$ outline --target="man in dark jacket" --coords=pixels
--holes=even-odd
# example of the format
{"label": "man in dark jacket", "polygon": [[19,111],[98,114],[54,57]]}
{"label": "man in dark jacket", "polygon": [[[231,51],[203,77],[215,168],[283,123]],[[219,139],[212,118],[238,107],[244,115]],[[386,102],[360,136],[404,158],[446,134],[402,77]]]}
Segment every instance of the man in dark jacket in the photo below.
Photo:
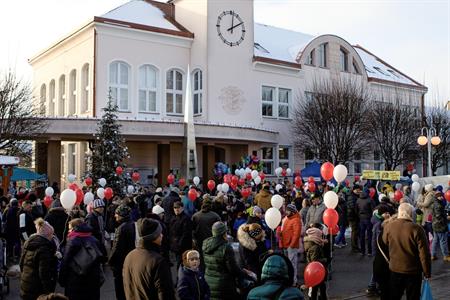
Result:
{"label": "man in dark jacket", "polygon": [[175,215],[171,220],[169,228],[170,246],[170,250],[175,253],[176,258],[177,268],[179,267],[182,262],[182,253],[187,250],[192,249],[192,222],[187,215],[183,212],[183,203],[179,201],[174,203],[173,208]]}
{"label": "man in dark jacket", "polygon": [[159,299],[160,300],[175,300],[174,289],[169,264],[160,253],[160,249],[162,238],[162,228],[158,221],[147,218],[142,218],[137,221],[137,227],[140,238],[138,247],[130,252],[125,259],[123,270],[123,282],[125,291],[126,299],[141,300]]}
{"label": "man in dark jacket", "polygon": [[447,223],[447,214],[445,210],[444,202],[445,200],[442,193],[437,190],[432,209],[432,226],[434,235],[433,237],[431,253],[431,259],[436,261],[437,248],[439,244],[440,246],[444,261],[450,261],[448,246],[447,235],[448,230]]}
{"label": "man in dark jacket", "polygon": [[368,255],[372,257],[372,249],[371,245],[372,237],[372,226],[371,219],[373,211],[374,205],[372,201],[366,192],[362,192],[359,198],[356,202],[355,210],[357,214],[359,221],[359,235],[360,243],[361,255],[365,255],[366,245],[366,231],[367,233],[367,247]]}
{"label": "man in dark jacket", "polygon": [[126,300],[123,284],[122,272],[124,261],[129,252],[135,249],[135,241],[136,237],[135,228],[135,223],[130,218],[131,209],[126,204],[122,204],[115,210],[115,216],[116,220],[119,225],[115,232],[115,237],[109,260],[109,264],[111,267],[113,272],[116,297],[117,300]]}
{"label": "man in dark jacket", "polygon": [[353,252],[358,252],[360,251],[358,243],[359,229],[359,219],[358,215],[356,211],[356,203],[361,193],[361,187],[358,185],[354,185],[351,195],[347,196],[347,219],[351,228],[351,246]]}
{"label": "man in dark jacket", "polygon": [[105,224],[103,216],[104,212],[105,205],[103,200],[99,199],[95,199],[93,202],[93,211],[86,216],[85,222],[90,226],[92,230],[92,234],[100,243],[103,248],[102,251],[105,250],[105,234],[104,236],[105,228]]}
{"label": "man in dark jacket", "polygon": [[55,230],[55,234],[61,243],[63,241],[64,237],[64,233],[66,233],[67,235],[66,229],[69,216],[68,215],[63,207],[55,207],[57,208],[52,208],[50,209],[48,214],[45,218],[45,219]]}
{"label": "man in dark jacket", "polygon": [[24,242],[29,239],[29,238],[33,233],[37,233],[34,224],[34,219],[31,213],[32,207],[32,203],[28,201],[24,201],[22,204],[22,208],[19,212],[19,217],[18,215],[19,220],[20,236],[22,241]]}
{"label": "man in dark jacket", "polygon": [[211,232],[212,225],[216,222],[221,220],[219,215],[211,210],[211,205],[212,205],[211,201],[208,199],[203,201],[203,203],[200,211],[194,214],[192,218],[193,224],[193,234],[197,250],[198,248],[201,254],[202,245],[204,240],[212,236],[212,230]]}
{"label": "man in dark jacket", "polygon": [[13,258],[17,255],[18,258],[20,252],[20,244],[21,246],[20,240],[19,225],[17,220],[18,216],[19,209],[18,204],[19,206],[17,199],[11,199],[9,206],[5,212],[6,217],[5,226],[5,235],[7,242],[7,256]]}
{"label": "man in dark jacket", "polygon": [[173,187],[170,192],[168,196],[164,198],[161,205],[165,212],[164,218],[164,222],[168,225],[170,224],[171,219],[175,216],[174,211],[174,207],[173,207],[175,202],[181,201],[181,199],[179,195],[179,189],[175,187]]}

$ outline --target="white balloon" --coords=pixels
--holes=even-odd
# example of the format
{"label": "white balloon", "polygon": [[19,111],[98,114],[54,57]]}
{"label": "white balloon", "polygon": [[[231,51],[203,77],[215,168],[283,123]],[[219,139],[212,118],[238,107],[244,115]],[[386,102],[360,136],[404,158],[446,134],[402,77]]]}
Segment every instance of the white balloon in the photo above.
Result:
{"label": "white balloon", "polygon": [[251,173],[252,177],[252,179],[254,179],[259,175],[257,170],[253,170]]}
{"label": "white balloon", "polygon": [[105,189],[103,188],[98,188],[96,193],[99,198],[102,199],[104,198]]}
{"label": "white balloon", "polygon": [[127,187],[127,193],[129,194],[133,194],[135,190],[134,186],[130,185]]}
{"label": "white balloon", "polygon": [[284,202],[284,198],[282,196],[278,195],[273,195],[271,199],[271,203],[272,207],[279,209],[281,208]]}
{"label": "white balloon", "polygon": [[105,178],[100,178],[99,180],[99,184],[101,187],[105,187],[106,183],[107,183]]}
{"label": "white balloon", "polygon": [[284,187],[280,184],[278,184],[275,186],[275,190],[278,192]]}
{"label": "white balloon", "polygon": [[94,194],[91,192],[86,192],[86,194],[84,196],[84,204],[87,205],[94,200]]}
{"label": "white balloon", "polygon": [[254,179],[254,183],[257,185],[259,185],[261,182],[261,178],[262,177],[258,176]]}
{"label": "white balloon", "polygon": [[240,177],[245,176],[246,171],[244,170],[246,169],[242,168],[238,171],[240,171],[240,176],[242,176]]}
{"label": "white balloon", "polygon": [[289,168],[287,168],[286,171],[286,175],[289,176],[292,174],[292,170]]}
{"label": "white balloon", "polygon": [[275,173],[278,178],[280,176],[282,172],[282,169],[283,168],[279,167],[275,169]]}
{"label": "white balloon", "polygon": [[200,178],[197,176],[196,175],[193,179],[193,183],[196,185],[198,185],[200,182]]}
{"label": "white balloon", "polygon": [[340,164],[336,166],[333,171],[333,175],[335,179],[338,183],[342,182],[346,179],[348,172],[348,171],[345,165]]}
{"label": "white balloon", "polygon": [[334,191],[329,191],[324,194],[324,203],[327,208],[335,209],[339,201],[338,196]]}
{"label": "white balloon", "polygon": [[229,190],[229,185],[227,183],[223,183],[221,189],[222,187],[222,192],[227,193]]}
{"label": "white balloon", "polygon": [[69,183],[73,183],[76,179],[76,176],[74,174],[70,174],[69,173],[68,178]]}
{"label": "white balloon", "polygon": [[413,174],[411,177],[411,178],[413,182],[418,182],[419,180],[419,176],[417,174]]}
{"label": "white balloon", "polygon": [[379,194],[379,197],[378,198],[381,203],[381,200],[385,197],[387,196],[384,194]]}
{"label": "white balloon", "polygon": [[45,191],[45,195],[51,197],[52,197],[54,193],[54,189],[51,187],[47,187]]}
{"label": "white balloon", "polygon": [[274,230],[277,228],[281,221],[281,215],[280,210],[274,207],[272,207],[268,209],[265,214],[265,219],[267,226],[273,230]]}
{"label": "white balloon", "polygon": [[401,183],[397,183],[395,186],[396,190],[401,190],[402,186],[402,184]]}
{"label": "white balloon", "polygon": [[216,188],[217,192],[221,192],[222,190],[222,184],[218,184]]}
{"label": "white balloon", "polygon": [[75,205],[76,199],[76,194],[73,190],[69,189],[65,189],[61,194],[60,198],[61,204],[66,210],[71,210],[74,205]]}
{"label": "white balloon", "polygon": [[416,192],[418,192],[420,190],[421,186],[419,182],[413,182],[412,185],[412,190]]}
{"label": "white balloon", "polygon": [[251,173],[252,170],[248,167],[245,168],[245,173]]}
{"label": "white balloon", "polygon": [[240,170],[238,169],[237,168],[234,172],[234,173],[236,176],[240,176]]}

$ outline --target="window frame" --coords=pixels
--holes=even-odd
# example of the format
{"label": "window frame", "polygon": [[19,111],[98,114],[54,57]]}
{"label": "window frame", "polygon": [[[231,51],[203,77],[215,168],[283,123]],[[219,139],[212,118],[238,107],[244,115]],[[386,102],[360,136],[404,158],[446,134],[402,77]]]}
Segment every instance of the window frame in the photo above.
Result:
{"label": "window frame", "polygon": [[[68,161],[67,160],[68,165],[67,168],[67,173],[68,175],[72,174],[76,175],[77,157],[77,143],[69,143],[68,146],[68,153],[67,157]],[[71,151],[71,147],[73,147],[73,151]]]}
{"label": "window frame", "polygon": [[356,74],[361,75],[361,70],[358,64],[354,58],[353,57],[352,62],[353,72]]}
{"label": "window frame", "polygon": [[[193,74],[192,79],[192,95],[193,115],[196,116],[201,116],[203,112],[203,71],[200,69],[195,69],[192,74]],[[198,86],[200,88],[196,89],[196,75],[198,75],[199,73],[200,78]],[[198,95],[198,106],[200,107],[197,107],[198,112],[196,113],[195,99],[195,95]]]}
{"label": "window frame", "polygon": [[[185,85],[184,80],[185,72],[178,68],[171,68],[165,72],[165,109],[166,115],[177,116],[184,116],[184,95]],[[178,71],[181,75],[181,79],[182,89],[180,90],[177,89],[173,89],[174,86],[176,88],[176,74]],[[181,113],[177,113],[176,110],[176,97],[177,95],[181,95]],[[173,110],[168,112],[167,108],[168,104],[168,94],[172,94],[172,102],[173,100],[172,106]],[[168,88],[168,75],[171,71],[173,75],[172,80],[172,88]]]}
{"label": "window frame", "polygon": [[41,115],[45,115],[46,111],[47,93],[47,85],[44,83],[42,83],[40,88],[39,103],[39,110]]}
{"label": "window frame", "polygon": [[[267,175],[274,175],[275,160],[274,151],[274,146],[264,146],[260,148],[260,152],[261,154],[260,156],[263,163],[263,164],[267,163],[271,163],[271,169],[269,174],[265,168],[264,172]],[[272,158],[264,158],[264,149],[272,149]],[[263,167],[264,169],[265,167],[265,166]],[[278,154],[277,155],[278,157]]]}
{"label": "window frame", "polygon": [[[292,146],[286,145],[278,145],[277,150],[278,166],[284,168],[283,164],[287,164],[287,167],[285,168],[290,168],[291,166],[291,150]],[[281,159],[280,156],[280,150],[282,149],[287,149],[288,158],[287,159],[285,158]]]}
{"label": "window frame", "polygon": [[[280,87],[278,87],[277,90],[277,113],[278,119],[282,119],[286,120],[287,119],[291,119],[291,114],[290,105],[292,101],[292,89]],[[280,90],[284,90],[288,91],[288,101],[287,103],[283,102],[280,102]],[[285,117],[280,116],[280,106],[286,106],[288,115]]]}
{"label": "window frame", "polygon": [[306,60],[305,64],[310,66],[314,66],[316,65],[315,62],[316,57],[315,52],[315,48],[311,50],[308,55],[306,59]]}
{"label": "window frame", "polygon": [[340,66],[341,72],[349,72],[349,51],[342,47],[340,47]]}
{"label": "window frame", "polygon": [[89,87],[90,89],[89,82],[89,63],[85,63],[87,64],[84,64],[81,70],[81,91],[80,108],[80,112],[83,113],[89,112]]}
{"label": "window frame", "polygon": [[320,44],[318,48],[319,56],[318,66],[322,68],[328,68],[328,61],[327,63],[328,57],[328,42],[326,42],[321,44]]}
{"label": "window frame", "polygon": [[[273,86],[267,85],[262,85],[261,88],[261,109],[262,109],[261,113],[262,117],[267,118],[276,118],[275,110],[274,107],[276,103],[276,99],[275,99],[277,92],[277,88]],[[262,91],[266,88],[267,89],[272,89],[272,99],[271,101],[265,100],[263,98],[264,92]],[[263,110],[264,105],[269,105],[272,107],[271,111],[271,115],[265,115],[264,112],[264,108]]]}
{"label": "window frame", "polygon": [[[140,113],[144,113],[155,114],[159,113],[158,108],[158,98],[159,76],[159,69],[155,66],[151,64],[144,64],[138,67],[138,77],[137,75],[138,80],[137,84],[138,90],[137,96],[138,102],[138,112]],[[150,86],[142,87],[141,86],[141,80],[140,76],[141,76],[140,72],[142,68],[144,68],[147,67],[152,71],[154,72],[155,84],[154,88]],[[145,98],[146,106],[147,110],[143,110],[141,109],[140,100],[140,94],[141,90],[145,91]],[[150,93],[154,93],[155,95],[155,110],[150,110]]]}
{"label": "window frame", "polygon": [[52,79],[49,84],[49,97],[48,112],[50,116],[55,116],[55,112],[56,88],[56,84],[55,79]]}
{"label": "window frame", "polygon": [[65,116],[66,110],[65,105],[66,107],[66,90],[65,92],[66,86],[66,81],[65,74],[63,74],[59,77],[58,84],[58,115],[61,116]]}
{"label": "window frame", "polygon": [[[292,88],[281,86],[276,86],[268,84],[262,84],[260,89],[261,109],[261,117],[264,118],[270,119],[287,120],[291,120],[291,114],[292,92]],[[270,101],[263,99],[264,92],[262,91],[266,88],[273,89],[272,101]],[[288,92],[288,102],[280,102],[280,91],[284,90]],[[288,117],[280,116],[280,106],[283,106],[287,107]],[[264,105],[272,107],[272,115],[264,115]]]}
{"label": "window frame", "polygon": [[77,73],[76,69],[73,69],[69,74],[69,96],[68,109],[68,113],[67,111],[68,116],[73,116],[77,114],[77,107],[76,103],[77,97]]}
{"label": "window frame", "polygon": [[[108,90],[110,90],[113,96],[113,89],[117,89],[116,95],[116,99],[113,98],[113,102],[118,108],[118,112],[123,112],[127,113],[131,112],[130,93],[130,82],[132,82],[132,70],[131,65],[126,62],[122,60],[114,60],[109,63],[108,68]],[[124,65],[127,69],[127,84],[120,83],[121,75],[121,65]],[[112,83],[111,73],[111,69],[114,64],[117,64],[117,83]],[[126,89],[127,101],[127,108],[121,107],[121,98],[122,94],[121,90],[123,90]]]}

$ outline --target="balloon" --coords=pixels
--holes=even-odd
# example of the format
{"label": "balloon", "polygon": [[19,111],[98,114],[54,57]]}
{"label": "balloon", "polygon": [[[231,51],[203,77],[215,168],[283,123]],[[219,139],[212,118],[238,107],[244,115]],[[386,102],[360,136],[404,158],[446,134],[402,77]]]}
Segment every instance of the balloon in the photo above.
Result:
{"label": "balloon", "polygon": [[246,173],[246,175],[245,175],[247,180],[251,180],[252,178],[252,174],[250,173]]}
{"label": "balloon", "polygon": [[449,201],[450,203],[450,190],[447,190],[444,195],[444,196],[448,203]]}
{"label": "balloon", "polygon": [[234,176],[236,175],[232,176],[231,181],[232,184],[237,185],[239,181],[239,180],[238,176]]}
{"label": "balloon", "polygon": [[279,167],[275,169],[275,173],[278,178],[280,176],[282,172],[282,169],[283,168]]}
{"label": "balloon", "polygon": [[127,189],[127,193],[129,194],[133,194],[135,190],[135,189],[133,185],[128,185]]}
{"label": "balloon", "polygon": [[188,192],[188,197],[191,201],[195,201],[197,197],[197,191],[193,188],[191,188]]}
{"label": "balloon", "polygon": [[97,191],[97,196],[101,199],[103,199],[105,196],[105,189],[103,188],[98,188]]}
{"label": "balloon", "polygon": [[47,187],[45,191],[45,195],[49,197],[52,197],[54,193],[54,189],[51,187]]}
{"label": "balloon", "polygon": [[251,193],[250,189],[245,188],[241,190],[241,194],[243,198],[245,198],[249,197],[250,193]]}
{"label": "balloon", "polygon": [[257,185],[259,185],[260,184],[262,179],[260,178],[262,177],[258,176],[254,179],[254,183]]}
{"label": "balloon", "polygon": [[327,208],[324,212],[323,214],[323,218],[324,224],[325,224],[329,227],[333,227],[338,223],[339,217],[339,216],[336,210],[331,208]]}
{"label": "balloon", "polygon": [[308,183],[308,189],[310,192],[314,192],[316,190],[316,186],[315,183]]}
{"label": "balloon", "polygon": [[411,177],[411,178],[413,182],[418,182],[419,180],[419,176],[417,174],[413,174]]}
{"label": "balloon", "polygon": [[73,183],[76,179],[76,176],[74,174],[70,174],[69,173],[68,178],[69,183]]}
{"label": "balloon", "polygon": [[84,204],[87,205],[94,200],[94,194],[90,192],[86,192],[86,194],[84,196]]}
{"label": "balloon", "polygon": [[274,230],[277,228],[281,221],[281,215],[280,210],[274,207],[270,207],[266,212],[264,217],[265,217],[266,224],[269,225],[267,226],[273,230]]}
{"label": "balloon", "polygon": [[238,185],[243,186],[245,183],[245,179],[241,178],[238,180]]}
{"label": "balloon", "polygon": [[53,201],[53,198],[50,196],[45,196],[44,201],[43,200],[44,205],[48,208],[50,208],[51,205]]}
{"label": "balloon", "polygon": [[336,208],[337,205],[339,200],[338,197],[338,195],[333,191],[327,191],[324,195],[324,203],[326,207],[332,209]]}
{"label": "balloon", "polygon": [[238,169],[237,168],[234,172],[234,173],[236,176],[240,176],[240,170]]}
{"label": "balloon", "polygon": [[320,169],[320,171],[322,178],[326,180],[326,181],[330,181],[333,177],[334,164],[333,166],[333,164],[329,162],[324,162],[326,163],[323,163]]}
{"label": "balloon", "polygon": [[355,175],[354,178],[355,181],[360,181],[360,176],[359,175]]}
{"label": "balloon", "polygon": [[278,193],[283,187],[281,184],[277,184],[275,188],[275,189]]}
{"label": "balloon", "polygon": [[232,177],[227,174],[223,176],[223,182],[229,184],[231,183]]}
{"label": "balloon", "polygon": [[403,197],[403,193],[399,190],[398,190],[394,192],[394,198],[396,201],[400,201]]}
{"label": "balloon", "polygon": [[376,193],[376,192],[375,188],[371,187],[369,190],[369,194],[370,198],[372,198],[373,199]]}
{"label": "balloon", "polygon": [[217,185],[217,192],[222,192],[222,184],[218,184],[220,185]]}
{"label": "balloon", "polygon": [[85,179],[85,183],[87,186],[91,186],[93,181],[92,182],[92,178],[88,177]]}
{"label": "balloon", "polygon": [[175,176],[173,174],[169,174],[167,177],[167,181],[169,184],[173,184],[175,180]]}
{"label": "balloon", "polygon": [[222,186],[222,190],[225,194],[226,193],[229,191],[229,185],[227,183],[223,183]]}
{"label": "balloon", "polygon": [[252,179],[254,179],[259,175],[257,170],[253,170],[251,173]]}
{"label": "balloon", "polygon": [[210,191],[212,191],[215,187],[215,182],[214,180],[210,180],[207,182],[207,186]]}
{"label": "balloon", "polygon": [[185,186],[186,182],[187,181],[183,178],[180,178],[179,181],[179,186],[181,187]]}
{"label": "balloon", "polygon": [[299,188],[302,186],[302,181],[300,176],[296,176],[294,180],[295,185],[298,189]]}
{"label": "balloon", "polygon": [[414,192],[418,192],[419,191],[421,187],[419,182],[413,182],[411,187]]}
{"label": "balloon", "polygon": [[314,177],[310,176],[308,179],[308,182],[311,183],[315,183],[315,181]]}
{"label": "balloon", "polygon": [[328,233],[332,235],[337,235],[339,232],[339,227],[337,224],[333,227],[328,228]]}
{"label": "balloon", "polygon": [[122,175],[123,171],[123,168],[121,166],[117,166],[119,167],[116,167],[116,173],[118,176]]}
{"label": "balloon", "polygon": [[261,171],[259,174],[259,178],[260,177],[263,182],[266,176],[264,173],[264,172]]}
{"label": "balloon", "polygon": [[333,175],[335,179],[338,183],[343,182],[347,176],[348,172],[347,167],[341,164],[335,167],[333,171]]}
{"label": "balloon", "polygon": [[75,191],[76,195],[76,203],[74,204],[79,205],[83,202],[84,197],[84,194],[82,190],[80,189],[78,189]]}
{"label": "balloon", "polygon": [[344,182],[345,184],[345,186],[349,187],[350,186],[350,182],[347,178]]}
{"label": "balloon", "polygon": [[136,182],[140,180],[140,174],[137,172],[133,172],[132,175],[132,179],[135,183]]}
{"label": "balloon", "polygon": [[250,173],[251,173],[252,170],[248,167],[246,167],[245,170],[245,174]]}
{"label": "balloon", "polygon": [[397,183],[395,186],[396,191],[397,190],[401,190],[402,186],[402,184],[401,183]]}
{"label": "balloon", "polygon": [[75,191],[79,188],[78,187],[76,183],[72,183],[68,186],[69,188],[70,189],[74,191]]}
{"label": "balloon", "polygon": [[316,286],[322,282],[324,280],[325,276],[325,269],[323,265],[319,262],[317,261],[313,261],[306,266],[304,273],[304,277],[305,285],[308,287],[312,287]]}
{"label": "balloon", "polygon": [[284,202],[284,198],[282,196],[278,195],[273,195],[271,199],[271,203],[272,207],[279,209],[281,208]]}
{"label": "balloon", "polygon": [[285,177],[287,176],[287,171],[284,169],[282,169],[281,174],[284,178]]}
{"label": "balloon", "polygon": [[197,176],[196,175],[193,179],[193,183],[197,186],[200,182],[200,178]]}
{"label": "balloon", "polygon": [[233,191],[237,190],[237,184],[234,184],[233,181],[230,185],[230,186]]}
{"label": "balloon", "polygon": [[66,210],[71,210],[74,205],[75,205],[76,199],[76,194],[73,190],[69,189],[65,189],[61,194],[60,198],[61,204]]}
{"label": "balloon", "polygon": [[104,196],[106,200],[110,200],[113,196],[113,192],[112,188],[108,187],[107,187],[104,192]]}
{"label": "balloon", "polygon": [[387,196],[384,194],[379,194],[379,197],[378,198],[381,203],[381,200],[385,197]]}
{"label": "balloon", "polygon": [[102,187],[104,187],[106,184],[107,183],[105,178],[100,178],[99,181],[99,185]]}
{"label": "balloon", "polygon": [[287,168],[286,171],[286,175],[289,176],[292,174],[292,170],[289,168]]}

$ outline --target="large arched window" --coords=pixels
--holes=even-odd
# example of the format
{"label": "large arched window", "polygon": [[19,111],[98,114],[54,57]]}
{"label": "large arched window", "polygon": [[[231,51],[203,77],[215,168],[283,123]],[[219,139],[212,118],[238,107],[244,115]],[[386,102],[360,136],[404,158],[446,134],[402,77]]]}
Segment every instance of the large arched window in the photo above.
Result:
{"label": "large arched window", "polygon": [[88,111],[89,105],[88,107],[89,95],[89,64],[85,64],[82,68],[81,75],[81,112],[85,112]]}
{"label": "large arched window", "polygon": [[129,111],[129,81],[130,67],[127,63],[120,61],[115,61],[110,64],[109,68],[109,86],[113,100],[117,104],[119,111]]}
{"label": "large arched window", "polygon": [[201,70],[195,70],[193,74],[194,81],[193,82],[193,109],[194,115],[198,115],[202,114],[202,110],[203,106],[202,107],[203,89],[203,75]]}
{"label": "large arched window", "polygon": [[58,104],[59,114],[60,116],[64,116],[65,114],[65,104],[66,100],[65,85],[65,75],[61,75],[59,80],[59,84],[58,89],[59,90],[58,97]]}
{"label": "large arched window", "polygon": [[76,113],[76,97],[77,93],[76,88],[76,71],[75,69],[71,71],[69,77],[69,98],[68,115],[75,115]]}
{"label": "large arched window", "polygon": [[349,58],[348,60],[349,55],[347,50],[341,47],[340,48],[340,67],[341,71],[348,72],[349,70]]}
{"label": "large arched window", "polygon": [[139,97],[139,112],[156,112],[157,110],[156,100],[157,96],[157,70],[154,66],[148,65],[144,65],[139,68],[139,89],[138,93]]}
{"label": "large arched window", "polygon": [[183,75],[180,71],[175,69],[172,69],[167,72],[166,77],[166,110],[167,114],[183,114]]}
{"label": "large arched window", "polygon": [[51,81],[49,85],[49,100],[48,113],[50,116],[54,116],[55,114],[55,80],[51,80]]}
{"label": "large arched window", "polygon": [[46,85],[44,84],[42,84],[40,90],[39,112],[43,115],[45,115],[46,107],[46,96],[47,92],[46,89]]}

